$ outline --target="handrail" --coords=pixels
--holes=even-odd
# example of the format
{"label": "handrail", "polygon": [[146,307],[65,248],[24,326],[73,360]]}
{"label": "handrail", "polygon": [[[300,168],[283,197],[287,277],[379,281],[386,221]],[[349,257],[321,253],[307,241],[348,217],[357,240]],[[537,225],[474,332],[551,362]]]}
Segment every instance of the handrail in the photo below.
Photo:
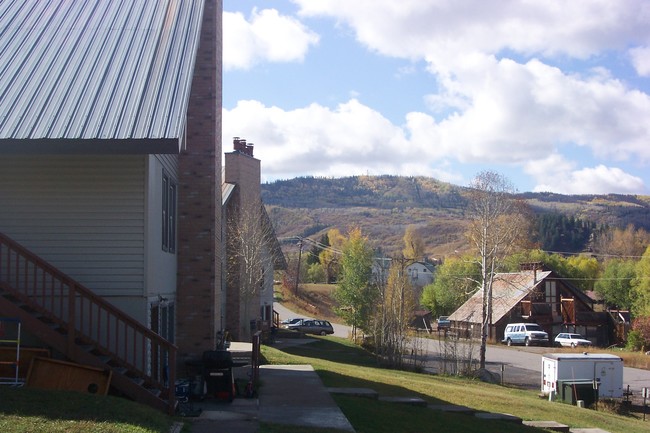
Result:
{"label": "handrail", "polygon": [[171,343],[25,248],[0,232],[0,279],[48,314],[60,326],[67,332],[66,356],[73,360],[77,344],[81,343],[93,346],[98,351],[112,358],[113,361],[143,379],[147,386],[160,390],[163,396],[168,402],[170,413],[175,405],[174,389],[177,347]]}
{"label": "handrail", "polygon": [[273,325],[274,327],[279,328],[280,326],[279,313],[275,310],[273,310],[273,320],[272,318]]}

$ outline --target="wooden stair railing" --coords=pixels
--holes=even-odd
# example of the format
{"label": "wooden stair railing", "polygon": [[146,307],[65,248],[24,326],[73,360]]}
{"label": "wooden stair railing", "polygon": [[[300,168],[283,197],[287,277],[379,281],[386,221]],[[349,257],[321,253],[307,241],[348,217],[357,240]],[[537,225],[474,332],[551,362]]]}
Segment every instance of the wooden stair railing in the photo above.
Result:
{"label": "wooden stair railing", "polygon": [[74,362],[90,364],[113,370],[112,386],[134,400],[142,402],[173,414],[176,405],[174,389],[177,347],[40,258],[0,232],[0,300],[0,314],[19,316],[28,330]]}

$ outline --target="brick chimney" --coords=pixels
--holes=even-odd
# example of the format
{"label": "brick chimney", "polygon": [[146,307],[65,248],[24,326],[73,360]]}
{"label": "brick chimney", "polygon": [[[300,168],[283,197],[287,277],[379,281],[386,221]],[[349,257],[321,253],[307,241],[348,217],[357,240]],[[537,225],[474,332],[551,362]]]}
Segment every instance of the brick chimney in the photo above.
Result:
{"label": "brick chimney", "polygon": [[194,71],[187,115],[186,149],[179,156],[178,233],[178,258],[176,312],[176,343],[179,349],[177,366],[184,366],[184,360],[200,357],[205,350],[215,350],[217,342],[217,331],[221,329],[221,255],[221,160],[222,148],[221,144],[222,122],[221,116],[222,96],[222,0],[205,0],[200,39]]}
{"label": "brick chimney", "polygon": [[253,153],[254,143],[247,143],[246,140],[239,137],[233,137],[233,148],[235,152],[238,152],[248,156],[253,157]]}

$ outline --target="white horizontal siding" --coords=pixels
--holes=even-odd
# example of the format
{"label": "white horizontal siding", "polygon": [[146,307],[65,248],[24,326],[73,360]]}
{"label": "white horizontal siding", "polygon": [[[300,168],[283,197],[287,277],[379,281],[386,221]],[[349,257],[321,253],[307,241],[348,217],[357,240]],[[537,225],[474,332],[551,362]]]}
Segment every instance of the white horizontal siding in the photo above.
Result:
{"label": "white horizontal siding", "polygon": [[150,156],[148,175],[147,219],[146,228],[147,232],[145,252],[145,267],[146,271],[145,286],[145,294],[152,299],[162,296],[171,300],[175,299],[177,266],[177,257],[175,252],[162,251],[162,183],[163,175],[168,176],[173,182],[178,183],[178,155],[154,155]]}
{"label": "white horizontal siding", "polygon": [[103,296],[142,296],[144,284],[144,262],[145,156],[4,156],[0,157],[0,230],[89,288]]}

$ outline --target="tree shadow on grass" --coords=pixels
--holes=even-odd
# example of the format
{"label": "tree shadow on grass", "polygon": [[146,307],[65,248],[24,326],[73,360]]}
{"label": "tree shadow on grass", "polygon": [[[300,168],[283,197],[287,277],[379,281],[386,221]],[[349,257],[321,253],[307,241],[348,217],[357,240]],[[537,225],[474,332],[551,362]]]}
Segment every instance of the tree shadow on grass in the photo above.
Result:
{"label": "tree shadow on grass", "polygon": [[[469,414],[450,413],[425,407],[385,401],[363,397],[333,394],[334,399],[358,433],[405,432],[474,432],[481,433],[495,431],[510,433],[533,433],[541,430],[518,424],[501,421],[486,421]],[[369,376],[398,374],[405,375],[405,380],[416,382],[423,379],[422,375],[380,368],[375,356],[366,350],[342,339],[329,338],[314,338],[313,342],[278,349],[287,354],[299,357],[295,362],[312,364],[326,387],[335,388],[366,388],[376,391],[380,397],[400,397],[419,398],[433,405],[446,405],[448,402],[414,390],[408,387],[381,382]],[[369,369],[365,378],[363,373],[356,375],[341,373],[332,370],[358,369],[360,373],[362,369]],[[325,363],[327,362],[346,365],[330,368]]]}

